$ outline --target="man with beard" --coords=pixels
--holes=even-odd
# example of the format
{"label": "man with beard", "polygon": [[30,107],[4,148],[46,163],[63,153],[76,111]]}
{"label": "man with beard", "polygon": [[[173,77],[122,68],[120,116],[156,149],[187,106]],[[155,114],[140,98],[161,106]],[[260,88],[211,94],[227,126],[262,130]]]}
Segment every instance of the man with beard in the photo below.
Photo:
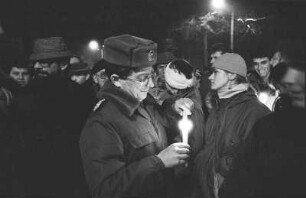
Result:
{"label": "man with beard", "polygon": [[31,110],[32,112],[29,121],[28,132],[26,138],[28,143],[26,148],[28,160],[26,162],[26,194],[30,197],[40,196],[51,197],[72,197],[76,180],[77,182],[76,174],[78,166],[77,155],[78,148],[77,143],[78,135],[77,130],[81,127],[79,122],[72,122],[78,114],[68,108],[73,98],[69,94],[69,81],[64,70],[69,63],[70,58],[72,54],[68,49],[62,37],[51,37],[47,38],[39,38],[34,40],[33,51],[29,58],[30,62],[34,65],[34,78],[29,85],[32,93],[35,97],[35,101]]}

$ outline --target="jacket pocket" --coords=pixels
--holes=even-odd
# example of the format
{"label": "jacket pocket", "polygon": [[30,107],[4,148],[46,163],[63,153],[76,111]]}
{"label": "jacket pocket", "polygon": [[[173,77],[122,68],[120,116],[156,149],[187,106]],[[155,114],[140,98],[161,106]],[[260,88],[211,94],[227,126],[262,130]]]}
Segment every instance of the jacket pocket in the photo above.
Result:
{"label": "jacket pocket", "polygon": [[155,140],[153,136],[148,132],[140,134],[138,134],[134,135],[136,136],[131,136],[128,138],[132,147],[136,148],[140,148],[148,145],[154,142],[155,142]]}

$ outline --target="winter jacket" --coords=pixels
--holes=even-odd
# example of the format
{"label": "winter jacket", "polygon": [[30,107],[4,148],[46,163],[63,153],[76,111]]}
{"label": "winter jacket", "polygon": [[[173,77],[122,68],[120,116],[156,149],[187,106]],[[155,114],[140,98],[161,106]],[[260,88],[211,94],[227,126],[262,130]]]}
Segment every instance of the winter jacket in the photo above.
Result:
{"label": "winter jacket", "polygon": [[171,179],[173,174],[171,169],[166,169],[160,158],[155,156],[167,146],[167,138],[164,129],[158,120],[158,113],[153,98],[148,97],[141,103],[129,94],[118,88],[113,85],[108,85],[108,87],[101,90],[98,94],[100,101],[92,114],[87,121],[81,135],[80,144],[81,153],[85,174],[91,193],[94,198],[103,197],[108,197],[112,198],[121,197],[167,197],[172,181]]}
{"label": "winter jacket", "polygon": [[181,141],[181,132],[178,127],[178,123],[182,118],[173,108],[175,101],[181,98],[188,98],[192,100],[194,104],[194,107],[191,112],[192,114],[188,118],[193,122],[193,128],[190,132],[188,141],[191,147],[191,156],[195,156],[196,153],[203,147],[204,141],[204,128],[205,116],[202,109],[202,100],[199,91],[195,88],[191,88],[186,92],[176,95],[174,95],[164,101],[163,105],[162,105],[165,117],[166,117],[169,123],[168,126],[169,130],[167,130],[168,136],[170,142],[174,142]]}
{"label": "winter jacket", "polygon": [[188,167],[179,167],[175,168],[175,192],[174,197],[178,198],[181,197],[190,197],[192,193],[194,186],[194,180],[192,177],[193,159],[197,152],[200,151],[203,146],[204,142],[204,128],[205,116],[202,109],[202,100],[197,88],[191,88],[185,92],[172,96],[164,101],[163,106],[162,104],[164,114],[167,119],[168,123],[167,130],[167,134],[171,143],[175,142],[182,141],[181,131],[178,127],[178,122],[183,118],[173,109],[173,105],[177,99],[184,98],[188,98],[192,100],[194,104],[194,107],[191,112],[192,114],[187,117],[192,121],[193,125],[193,129],[189,133],[188,138],[188,142],[191,147],[191,151],[190,158],[188,163]]}
{"label": "winter jacket", "polygon": [[306,197],[305,185],[306,171],[305,167],[306,163],[306,147],[305,143],[306,133],[305,115],[306,113],[305,109],[288,108],[268,115],[263,118],[256,124],[253,137],[249,157],[250,155],[250,164],[252,172],[251,179],[255,182],[252,187],[255,189],[254,198],[276,197],[281,198],[293,197],[298,198]]}
{"label": "winter jacket", "polygon": [[195,160],[196,166],[196,170],[199,180],[200,191],[201,197],[209,198],[213,196],[214,177],[215,173],[219,173],[224,177],[224,181],[219,192],[219,197],[240,197],[239,193],[245,194],[243,187],[240,182],[239,178],[245,176],[244,167],[244,154],[246,143],[246,139],[252,131],[252,128],[257,120],[270,112],[268,108],[258,101],[257,97],[251,91],[245,91],[225,99],[221,99],[215,108],[213,108],[207,120],[205,132],[205,147],[198,155]]}

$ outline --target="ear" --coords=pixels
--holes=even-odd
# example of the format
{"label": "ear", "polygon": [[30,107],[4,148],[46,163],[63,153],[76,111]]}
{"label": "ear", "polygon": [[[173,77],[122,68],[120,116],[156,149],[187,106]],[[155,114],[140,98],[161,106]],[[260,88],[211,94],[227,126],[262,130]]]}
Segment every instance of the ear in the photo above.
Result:
{"label": "ear", "polygon": [[96,78],[99,78],[95,75],[93,75],[92,78],[95,83],[98,83],[98,79]]}
{"label": "ear", "polygon": [[86,76],[86,80],[88,80],[90,76],[90,74],[87,74]]}
{"label": "ear", "polygon": [[237,74],[232,73],[228,73],[228,76],[231,81],[233,81],[237,76]]}
{"label": "ear", "polygon": [[122,84],[121,84],[119,76],[116,74],[112,74],[114,75],[111,75],[110,79],[111,81],[115,86],[120,88],[121,86],[122,88]]}
{"label": "ear", "polygon": [[60,66],[60,70],[63,71],[68,67],[68,64],[61,64]]}

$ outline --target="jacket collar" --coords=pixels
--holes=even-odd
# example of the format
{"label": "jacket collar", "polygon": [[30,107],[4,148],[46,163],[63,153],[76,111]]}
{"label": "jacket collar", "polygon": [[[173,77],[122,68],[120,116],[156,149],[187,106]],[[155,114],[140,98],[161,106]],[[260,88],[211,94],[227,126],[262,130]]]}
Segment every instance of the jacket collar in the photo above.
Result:
{"label": "jacket collar", "polygon": [[138,100],[123,90],[119,88],[114,85],[109,81],[108,81],[104,84],[103,88],[97,94],[98,99],[100,99],[100,100],[104,98],[108,100],[110,100],[116,104],[121,111],[125,114],[129,116],[132,116],[138,107],[139,107],[140,103]]}
{"label": "jacket collar", "polygon": [[218,91],[218,94],[219,98],[222,99],[230,98],[240,93],[248,90],[248,84],[244,83],[242,83],[234,86],[230,89],[224,90],[224,91],[219,93]]}

